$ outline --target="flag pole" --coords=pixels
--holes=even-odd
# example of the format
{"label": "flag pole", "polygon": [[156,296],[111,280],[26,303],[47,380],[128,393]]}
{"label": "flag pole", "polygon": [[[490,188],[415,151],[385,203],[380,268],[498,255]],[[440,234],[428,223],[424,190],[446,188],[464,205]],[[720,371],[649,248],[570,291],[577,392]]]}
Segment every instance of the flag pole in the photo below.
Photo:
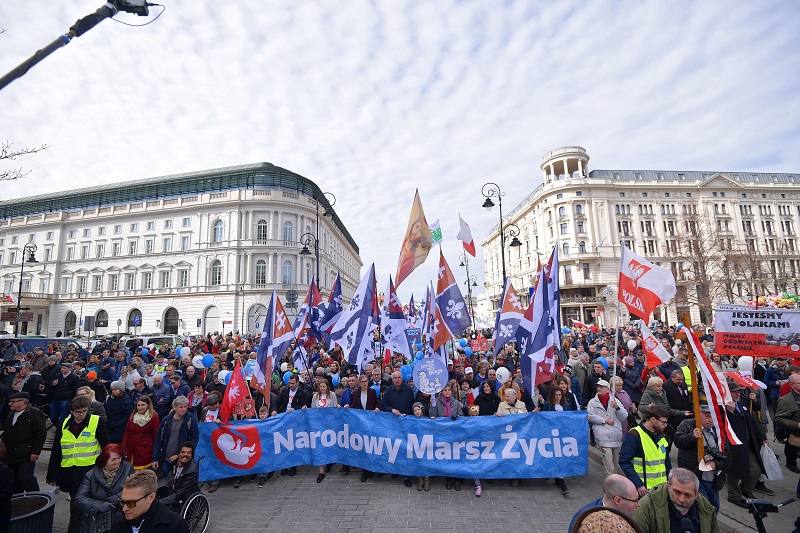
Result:
{"label": "flag pole", "polygon": [[[696,374],[696,366],[695,355],[692,347],[692,343],[688,342],[688,335],[682,331],[676,333],[675,338],[680,338],[686,346],[688,353],[688,359],[687,363],[690,369],[690,382],[692,389],[693,410],[695,421],[695,428],[702,432],[702,425],[700,416],[699,389]],[[703,438],[697,440],[697,445],[698,459],[704,464],[703,458],[705,457]],[[684,328],[690,329],[690,317],[688,313],[684,313]]]}
{"label": "flag pole", "polygon": [[[619,327],[621,319],[620,300],[619,296],[620,292],[619,276],[618,279],[618,286],[617,288],[618,296],[616,304],[617,311],[616,312],[615,335],[615,348],[613,364],[612,377],[616,376],[617,366],[617,362],[619,351]],[[622,249],[623,244],[620,240],[620,264],[621,266],[623,256]],[[612,384],[611,389],[611,400],[615,399],[615,388]],[[622,270],[620,266],[620,273]]]}

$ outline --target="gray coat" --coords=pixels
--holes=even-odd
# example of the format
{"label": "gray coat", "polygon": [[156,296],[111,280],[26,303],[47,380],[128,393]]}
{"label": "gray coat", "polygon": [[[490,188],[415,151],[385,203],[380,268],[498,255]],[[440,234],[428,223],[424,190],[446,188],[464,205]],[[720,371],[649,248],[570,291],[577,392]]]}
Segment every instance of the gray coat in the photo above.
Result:
{"label": "gray coat", "polygon": [[669,406],[666,397],[666,393],[662,392],[661,394],[656,393],[653,389],[648,386],[641,398],[638,410],[642,415],[643,421],[645,416],[644,413],[645,409],[648,405],[653,404],[660,405],[668,411],[670,417],[679,415],[684,416],[684,411],[673,409]]}
{"label": "gray coat", "polygon": [[96,515],[100,513],[104,503],[113,503],[115,512],[119,511],[121,516],[121,509],[117,504],[124,482],[133,472],[133,466],[128,462],[123,460],[117,471],[111,486],[106,484],[101,467],[96,466],[86,473],[74,499],[75,505],[85,513],[91,515]]}
{"label": "gray coat", "polygon": [[[445,416],[444,411],[444,404],[438,396],[434,405],[430,405],[429,412],[429,416],[432,418]],[[461,403],[453,395],[451,403],[452,411],[452,416],[459,417],[464,416],[464,412]]]}

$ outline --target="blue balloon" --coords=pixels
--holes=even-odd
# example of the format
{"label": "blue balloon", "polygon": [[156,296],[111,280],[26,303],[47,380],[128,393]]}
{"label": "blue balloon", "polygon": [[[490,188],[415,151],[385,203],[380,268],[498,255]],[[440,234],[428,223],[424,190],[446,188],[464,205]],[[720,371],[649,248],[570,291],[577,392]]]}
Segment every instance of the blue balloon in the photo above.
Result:
{"label": "blue balloon", "polygon": [[420,351],[417,351],[415,355],[415,360],[420,360],[424,357],[424,353]]}
{"label": "blue balloon", "polygon": [[142,348],[142,354],[144,355],[148,355],[149,353],[149,349],[145,347],[146,348]]}
{"label": "blue balloon", "polygon": [[603,366],[604,370],[607,370],[609,365],[608,360],[604,357],[598,357],[597,360],[601,362]]}
{"label": "blue balloon", "polygon": [[417,350],[422,350],[423,348],[423,344],[421,343],[417,343],[416,346]]}
{"label": "blue balloon", "polygon": [[680,331],[681,330],[684,328],[684,324],[679,322],[680,323],[675,324],[675,327],[676,331]]}
{"label": "blue balloon", "polygon": [[471,348],[470,347],[466,347],[464,350],[467,357],[470,357],[472,354],[473,353]]}
{"label": "blue balloon", "polygon": [[402,375],[404,381],[407,382],[412,376],[413,372],[412,368],[408,365],[405,365],[401,367],[400,371]]}
{"label": "blue balloon", "polygon": [[562,330],[562,334],[567,334],[573,331],[571,329],[567,327],[563,327]]}
{"label": "blue balloon", "polygon": [[377,396],[380,396],[381,391],[379,385],[374,385],[370,387],[375,391]]}
{"label": "blue balloon", "polygon": [[291,377],[292,373],[290,372],[286,372],[283,377],[283,380],[284,384],[288,386],[289,384],[289,378]]}
{"label": "blue balloon", "polygon": [[211,354],[205,354],[202,359],[203,366],[206,368],[210,368],[213,365],[214,361],[214,356]]}
{"label": "blue balloon", "polygon": [[459,343],[462,348],[466,346],[467,344],[467,340],[465,339],[460,339]]}
{"label": "blue balloon", "polygon": [[341,379],[339,375],[334,375],[332,378],[332,383],[334,387],[339,385],[341,383]]}

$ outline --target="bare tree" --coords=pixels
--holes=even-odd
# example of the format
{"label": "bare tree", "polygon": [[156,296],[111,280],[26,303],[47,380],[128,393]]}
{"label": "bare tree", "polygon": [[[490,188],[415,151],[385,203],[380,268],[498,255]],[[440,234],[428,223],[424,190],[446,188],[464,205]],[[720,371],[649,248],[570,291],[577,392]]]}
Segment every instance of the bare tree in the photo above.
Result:
{"label": "bare tree", "polygon": [[[31,148],[13,149],[11,142],[5,141],[0,146],[0,160],[8,160],[13,161],[18,157],[37,153],[47,149],[48,145],[43,144],[36,148]],[[4,170],[0,170],[0,181],[6,181],[20,179],[28,175],[31,171],[25,171],[22,167]]]}

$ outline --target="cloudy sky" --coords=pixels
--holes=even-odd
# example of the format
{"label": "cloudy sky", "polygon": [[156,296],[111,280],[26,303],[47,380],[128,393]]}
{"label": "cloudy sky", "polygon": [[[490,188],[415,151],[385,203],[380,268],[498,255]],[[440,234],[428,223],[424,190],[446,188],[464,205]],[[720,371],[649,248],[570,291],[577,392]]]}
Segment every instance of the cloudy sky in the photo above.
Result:
{"label": "cloudy sky", "polygon": [[[635,1],[405,1],[161,1],[168,7],[161,18],[144,27],[130,27],[109,20],[55,53],[0,93],[0,137],[18,148],[49,144],[48,151],[15,162],[33,172],[23,181],[3,183],[2,199],[146,177],[266,161],[306,176],[337,197],[336,209],[358,243],[365,266],[375,261],[381,287],[394,271],[415,188],[419,191],[429,222],[440,218],[445,237],[444,252],[458,278],[465,279],[459,265],[458,212],[471,224],[477,242],[496,224],[498,213],[481,210],[481,186],[491,179],[502,186],[508,211],[541,182],[541,155],[560,146],[578,144],[589,150],[591,169],[662,169],[799,172],[800,158],[800,6],[797,2]],[[8,71],[103,3],[99,0],[3,0],[0,11],[0,74]],[[404,301],[434,276],[438,257],[432,256],[399,289]],[[154,6],[149,20],[122,13],[115,20],[140,25],[152,19],[162,8]],[[482,287],[482,253],[472,267]]]}

